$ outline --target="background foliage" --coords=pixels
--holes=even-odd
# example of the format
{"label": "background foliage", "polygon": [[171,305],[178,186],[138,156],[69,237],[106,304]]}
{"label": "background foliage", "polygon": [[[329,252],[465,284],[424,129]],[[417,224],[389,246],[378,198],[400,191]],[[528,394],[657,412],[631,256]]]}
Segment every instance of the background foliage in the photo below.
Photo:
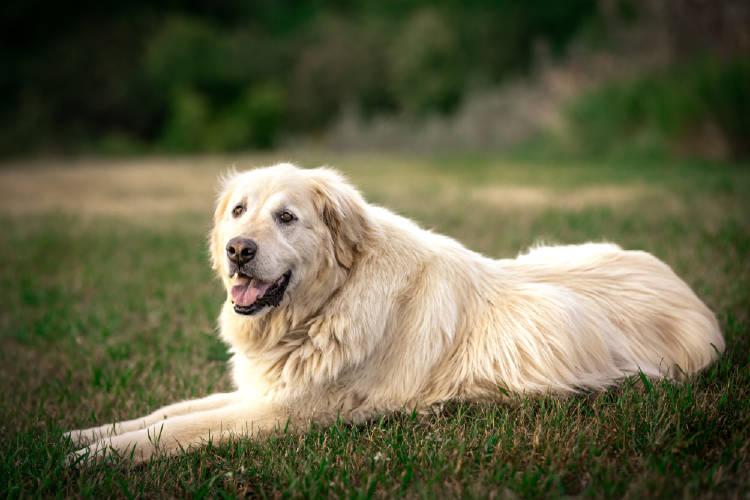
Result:
{"label": "background foliage", "polygon": [[730,155],[735,158],[747,158],[750,154],[750,59],[736,59],[721,63],[710,59],[699,59],[665,71],[605,85],[575,100],[568,109],[575,145],[582,152],[599,154],[632,146],[659,154],[669,153],[669,148],[678,149],[683,141],[694,139],[702,134],[712,133],[724,139]]}
{"label": "background foliage", "polygon": [[279,132],[314,132],[330,122],[345,103],[354,103],[366,113],[404,111],[409,113],[448,112],[455,107],[468,83],[475,77],[495,81],[529,63],[531,43],[542,35],[559,48],[594,11],[594,0],[575,0],[565,3],[534,1],[469,2],[412,0],[385,2],[370,0],[320,2],[227,0],[204,3],[185,1],[162,2],[158,8],[150,2],[120,2],[73,6],[43,0],[4,3],[2,15],[6,41],[2,55],[5,69],[0,89],[10,104],[3,112],[3,151],[72,146],[91,141],[153,143],[170,150],[233,149],[271,145]]}
{"label": "background foliage", "polygon": [[145,2],[67,3],[32,0],[6,2],[1,6],[0,87],[5,103],[0,112],[0,154],[11,155],[45,152],[229,151],[272,147],[285,138],[320,138],[349,110],[366,121],[381,117],[399,117],[416,130],[432,117],[454,116],[476,93],[521,75],[532,75],[540,60],[566,60],[573,40],[579,47],[621,49],[623,45],[612,26],[637,24],[657,10],[670,25],[647,29],[668,31],[676,62],[704,52],[709,63],[665,68],[659,73],[608,86],[571,104],[573,151],[593,153],[610,152],[626,141],[674,150],[674,145],[709,127],[728,145],[726,156],[747,157],[748,76],[746,47],[734,40],[721,44],[732,25],[694,29],[695,19],[685,12],[713,19],[715,12],[730,12],[740,24],[743,19],[742,1],[723,1],[702,10],[677,0],[660,3],[644,0],[597,1],[593,0],[469,0],[243,1],[238,0]]}

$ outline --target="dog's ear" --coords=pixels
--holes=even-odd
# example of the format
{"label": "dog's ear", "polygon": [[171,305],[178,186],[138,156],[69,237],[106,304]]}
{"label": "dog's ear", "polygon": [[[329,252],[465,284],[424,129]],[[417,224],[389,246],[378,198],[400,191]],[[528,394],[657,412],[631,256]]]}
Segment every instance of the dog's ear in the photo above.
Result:
{"label": "dog's ear", "polygon": [[214,215],[213,223],[213,227],[209,235],[209,246],[212,268],[218,271],[220,267],[220,264],[224,251],[219,232],[219,224],[227,209],[227,206],[233,194],[233,178],[237,175],[235,171],[231,171],[221,177],[220,182],[221,186]]}
{"label": "dog's ear", "polygon": [[316,208],[330,232],[336,261],[343,268],[350,269],[356,257],[363,249],[373,234],[374,224],[368,212],[366,203],[358,191],[351,186],[335,171],[323,168],[311,170],[313,195]]}

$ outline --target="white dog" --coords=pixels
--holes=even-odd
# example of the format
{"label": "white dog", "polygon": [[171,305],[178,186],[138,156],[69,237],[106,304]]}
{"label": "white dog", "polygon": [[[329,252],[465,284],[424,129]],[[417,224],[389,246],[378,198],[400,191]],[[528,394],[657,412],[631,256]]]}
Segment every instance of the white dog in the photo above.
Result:
{"label": "white dog", "polygon": [[285,164],[232,175],[223,184],[210,241],[213,263],[228,292],[220,317],[221,337],[231,346],[235,392],[174,404],[141,418],[68,433],[74,442],[87,446],[70,456],[70,462],[89,455],[101,458],[110,449],[143,462],[160,450],[168,454],[234,435],[254,435],[288,424],[300,430],[312,420],[324,424],[339,417],[355,423],[382,413],[407,408],[425,409],[449,400],[501,400],[508,391],[530,394],[561,393],[601,389],[639,371],[650,377],[675,377],[696,372],[712,363],[725,347],[715,316],[667,265],[643,251],[625,251],[612,244],[538,247],[512,260],[492,260],[467,249],[452,239],[421,229],[409,220],[369,204],[332,169],[304,170]]}

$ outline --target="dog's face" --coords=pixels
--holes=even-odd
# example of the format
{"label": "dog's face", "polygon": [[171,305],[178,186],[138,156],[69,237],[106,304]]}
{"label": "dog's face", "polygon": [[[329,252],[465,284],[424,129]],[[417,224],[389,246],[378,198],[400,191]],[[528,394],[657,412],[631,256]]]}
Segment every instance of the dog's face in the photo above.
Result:
{"label": "dog's face", "polygon": [[226,180],[215,213],[214,228],[211,234],[211,249],[213,264],[223,280],[235,313],[243,315],[260,315],[274,307],[292,302],[310,288],[333,290],[320,281],[330,280],[350,268],[368,229],[365,205],[359,194],[334,173],[325,169],[301,170],[288,163],[233,175]]}

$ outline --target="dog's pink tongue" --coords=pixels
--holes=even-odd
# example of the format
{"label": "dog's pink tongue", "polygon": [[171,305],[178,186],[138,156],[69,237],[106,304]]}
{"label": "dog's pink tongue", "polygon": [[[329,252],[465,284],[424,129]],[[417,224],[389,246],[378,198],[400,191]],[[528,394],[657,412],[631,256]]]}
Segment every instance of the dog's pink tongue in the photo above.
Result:
{"label": "dog's pink tongue", "polygon": [[239,278],[231,290],[232,301],[237,305],[246,307],[251,305],[256,301],[258,297],[263,295],[271,284],[267,283],[263,283],[256,279]]}

